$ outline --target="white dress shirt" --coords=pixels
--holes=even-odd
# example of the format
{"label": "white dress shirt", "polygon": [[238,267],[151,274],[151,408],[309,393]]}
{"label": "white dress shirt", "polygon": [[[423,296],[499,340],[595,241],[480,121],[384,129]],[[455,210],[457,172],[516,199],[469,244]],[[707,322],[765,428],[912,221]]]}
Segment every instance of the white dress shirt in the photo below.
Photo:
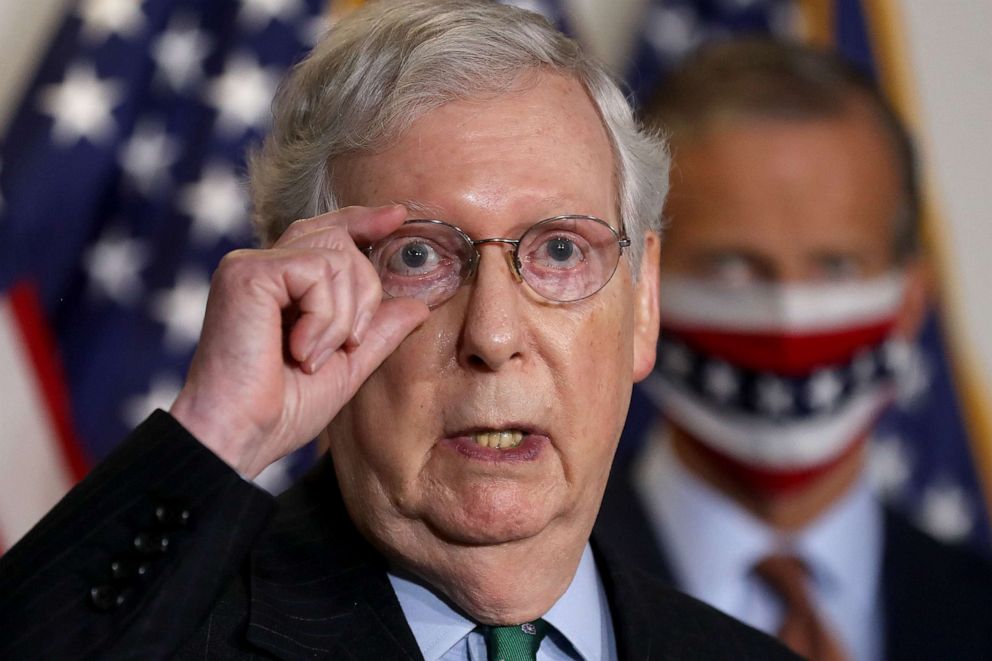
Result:
{"label": "white dress shirt", "polygon": [[776,531],[726,496],[689,472],[678,459],[662,431],[653,432],[634,469],[634,487],[650,519],[680,589],[773,636],[783,618],[781,601],[752,570],[767,555],[784,552],[801,558],[811,569],[811,596],[823,620],[854,661],[880,661],[883,650],[883,616],[880,597],[883,512],[871,492],[864,475],[842,500],[802,530],[789,534]]}
{"label": "white dress shirt", "polygon": [[[606,595],[590,548],[587,544],[572,582],[567,590],[542,618],[554,627],[542,643],[537,654],[538,661],[617,661],[616,645]],[[477,624],[456,610],[420,582],[389,572],[389,578],[425,661],[486,661],[488,657],[483,635],[475,629]]]}

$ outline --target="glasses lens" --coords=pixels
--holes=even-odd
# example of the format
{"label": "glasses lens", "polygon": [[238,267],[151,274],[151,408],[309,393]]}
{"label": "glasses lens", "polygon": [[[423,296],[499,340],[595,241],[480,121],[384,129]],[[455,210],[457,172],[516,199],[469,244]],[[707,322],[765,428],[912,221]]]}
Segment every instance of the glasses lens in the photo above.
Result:
{"label": "glasses lens", "polygon": [[415,297],[432,307],[446,301],[459,287],[470,262],[474,247],[453,227],[442,223],[428,221],[409,221],[387,237],[371,247],[370,258],[380,278],[384,292],[391,297]]}
{"label": "glasses lens", "polygon": [[619,261],[620,249],[617,236],[612,228],[603,221],[582,217],[563,217],[543,221],[530,228],[521,240],[519,254],[521,276],[538,294],[554,301],[569,302],[588,297],[600,290],[611,278]]}

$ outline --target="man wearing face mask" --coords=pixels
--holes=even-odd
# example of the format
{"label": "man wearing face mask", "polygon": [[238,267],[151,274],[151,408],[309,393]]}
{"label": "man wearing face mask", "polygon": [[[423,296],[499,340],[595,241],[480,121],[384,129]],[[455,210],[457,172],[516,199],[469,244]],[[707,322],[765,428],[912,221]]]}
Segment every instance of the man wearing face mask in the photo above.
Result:
{"label": "man wearing face mask", "polygon": [[665,208],[670,225],[661,260],[661,331],[658,366],[644,386],[663,414],[627,471],[613,475],[597,528],[625,543],[628,557],[701,599],[779,638],[812,659],[988,658],[991,653],[992,573],[984,561],[931,540],[876,502],[866,483],[866,438],[893,394],[893,384],[926,307],[924,270],[918,251],[918,192],[910,139],[895,114],[871,82],[836,57],[796,45],[746,39],[703,49],[670,77],[646,115],[671,134],[674,160],[671,194]]}

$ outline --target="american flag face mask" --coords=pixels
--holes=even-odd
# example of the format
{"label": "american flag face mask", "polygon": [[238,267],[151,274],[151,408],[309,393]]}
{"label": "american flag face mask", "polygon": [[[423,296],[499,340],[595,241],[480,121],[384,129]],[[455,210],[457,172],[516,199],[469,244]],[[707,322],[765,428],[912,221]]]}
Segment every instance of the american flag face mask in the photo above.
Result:
{"label": "american flag face mask", "polygon": [[891,273],[871,280],[825,284],[728,286],[695,279],[672,277],[663,282],[661,297],[661,332],[658,366],[643,386],[670,422],[753,486],[767,490],[786,490],[806,483],[845,457],[864,438],[893,396],[896,375],[907,365],[909,346],[892,335],[906,288],[903,273]]}

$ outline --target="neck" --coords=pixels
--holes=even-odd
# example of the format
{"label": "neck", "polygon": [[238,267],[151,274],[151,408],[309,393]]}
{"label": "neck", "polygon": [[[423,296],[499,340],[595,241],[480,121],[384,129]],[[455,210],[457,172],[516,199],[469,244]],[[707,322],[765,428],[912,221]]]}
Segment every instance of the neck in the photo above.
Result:
{"label": "neck", "polygon": [[491,546],[449,546],[435,539],[426,544],[416,543],[416,549],[401,549],[402,557],[389,553],[395,565],[416,575],[478,623],[493,625],[509,625],[532,621],[546,614],[571,585],[579,565],[588,537],[575,536],[567,540],[549,540],[546,534],[535,538]]}
{"label": "neck", "polygon": [[793,488],[784,491],[762,490],[747,487],[726,466],[718,464],[691,439],[678,429],[672,429],[671,437],[674,451],[681,463],[693,474],[732,499],[771,527],[785,531],[800,529],[816,519],[847,493],[857,480],[865,460],[865,444],[861,441],[854,449],[824,472]]}

